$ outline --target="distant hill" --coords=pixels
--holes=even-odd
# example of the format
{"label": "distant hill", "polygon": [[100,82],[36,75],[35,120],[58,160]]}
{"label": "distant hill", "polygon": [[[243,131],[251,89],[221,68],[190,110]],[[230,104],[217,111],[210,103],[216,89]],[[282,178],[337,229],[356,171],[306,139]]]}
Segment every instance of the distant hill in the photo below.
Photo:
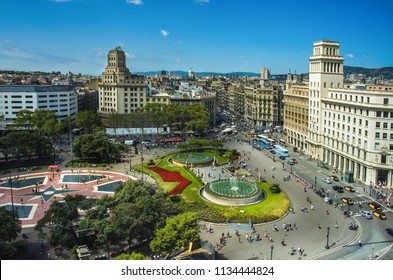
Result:
{"label": "distant hill", "polygon": [[[393,67],[373,68],[368,68],[348,66],[344,66],[344,75],[357,74],[364,74],[368,77],[376,77],[383,76],[385,80],[393,79]],[[215,72],[193,72],[199,76],[223,76],[227,77],[240,76],[260,76],[260,73],[250,72],[233,72],[229,73]],[[149,71],[147,72],[135,72],[138,74],[150,76],[153,76],[161,73],[161,71]],[[189,76],[187,71],[176,70],[178,71],[172,71],[173,74],[179,76]],[[281,74],[272,74],[272,79],[286,79],[286,74],[279,73]],[[303,73],[307,76],[309,73]]]}
{"label": "distant hill", "polygon": [[356,74],[363,74],[367,76],[368,77],[376,77],[383,76],[385,80],[386,79],[393,79],[393,67],[373,68],[354,67],[352,66],[344,66],[344,71],[345,75]]}

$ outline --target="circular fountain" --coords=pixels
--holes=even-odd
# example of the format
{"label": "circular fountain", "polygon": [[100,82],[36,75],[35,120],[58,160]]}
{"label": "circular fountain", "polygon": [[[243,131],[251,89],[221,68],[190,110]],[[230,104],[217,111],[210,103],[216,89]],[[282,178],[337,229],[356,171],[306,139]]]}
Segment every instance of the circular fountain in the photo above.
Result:
{"label": "circular fountain", "polygon": [[233,176],[228,180],[222,180],[216,181],[209,183],[204,187],[200,191],[200,195],[204,198],[211,202],[222,205],[233,206],[241,206],[255,204],[263,201],[266,195],[259,187],[252,183],[236,180]]}
{"label": "circular fountain", "polygon": [[207,154],[203,153],[179,153],[175,155],[174,155],[172,159],[174,164],[176,164],[182,166],[186,165],[199,166],[203,166],[210,165],[213,161],[213,157]]}

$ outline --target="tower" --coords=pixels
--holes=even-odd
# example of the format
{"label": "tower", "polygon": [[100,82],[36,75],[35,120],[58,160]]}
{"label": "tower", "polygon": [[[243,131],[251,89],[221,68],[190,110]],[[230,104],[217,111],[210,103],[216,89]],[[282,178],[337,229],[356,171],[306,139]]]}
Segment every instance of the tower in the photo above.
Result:
{"label": "tower", "polygon": [[313,54],[310,58],[309,79],[309,106],[308,149],[309,154],[314,158],[318,160],[320,159],[321,151],[320,147],[322,142],[323,126],[322,110],[321,106],[322,104],[321,99],[328,97],[328,89],[337,88],[342,88],[344,80],[343,67],[344,60],[340,53],[340,46],[339,42],[323,40],[322,41],[318,41],[313,44]]}

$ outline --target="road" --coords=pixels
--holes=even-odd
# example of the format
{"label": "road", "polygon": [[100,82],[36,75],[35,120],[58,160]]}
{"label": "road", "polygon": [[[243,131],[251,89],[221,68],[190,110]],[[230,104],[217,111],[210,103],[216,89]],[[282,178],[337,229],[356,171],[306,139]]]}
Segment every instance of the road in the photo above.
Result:
{"label": "road", "polygon": [[[361,209],[369,210],[367,203],[373,200],[368,194],[363,192],[363,187],[351,184],[355,189],[354,193],[346,191],[340,194],[332,189],[332,184],[325,183],[321,179],[331,175],[328,170],[318,167],[315,161],[309,161],[305,157],[291,154],[291,158],[297,159],[298,163],[291,167],[286,162],[279,159],[273,160],[273,156],[269,152],[265,154],[244,142],[231,141],[224,144],[227,149],[237,149],[242,153],[251,153],[251,158],[247,162],[247,169],[256,177],[261,176],[266,178],[268,182],[280,184],[280,188],[287,194],[296,213],[287,215],[280,220],[275,222],[281,230],[276,233],[272,229],[272,223],[255,226],[261,237],[266,230],[273,238],[273,243],[265,240],[249,243],[244,240],[239,241],[233,237],[227,239],[227,244],[218,251],[223,259],[269,259],[272,252],[274,259],[348,259],[357,260],[374,258],[379,259],[392,259],[393,252],[392,247],[393,239],[384,232],[385,227],[393,227],[393,218],[391,209],[384,209],[387,215],[387,220],[381,220],[375,217],[371,220],[367,220],[358,214]],[[216,225],[214,233],[203,232],[200,236],[213,244],[217,243],[222,232],[226,232],[226,225]],[[324,198],[319,197],[312,188],[319,190],[323,188],[333,200],[333,204],[325,203]],[[296,224],[298,229],[286,232],[281,229],[281,225],[288,222]],[[289,249],[292,245],[296,248],[305,248],[305,254],[288,255]],[[354,206],[348,206],[341,202],[341,197],[350,197],[354,202]],[[304,185],[296,181],[296,175],[308,182],[310,186],[304,192]],[[361,225],[357,231],[349,230],[349,221],[353,221]],[[282,177],[290,175],[292,170],[291,181],[284,181]],[[348,217],[343,214],[345,210],[353,213],[353,217]],[[309,209],[306,213],[301,212],[302,207]],[[280,245],[283,238],[288,246]],[[362,247],[357,243],[361,239]],[[307,196],[312,201],[307,203]],[[319,222],[321,229],[316,226]],[[242,233],[242,240],[246,233]],[[312,205],[315,210],[310,210]],[[275,171],[271,170],[275,165]],[[338,182],[341,186],[344,182]],[[270,246],[274,246],[273,251]]]}

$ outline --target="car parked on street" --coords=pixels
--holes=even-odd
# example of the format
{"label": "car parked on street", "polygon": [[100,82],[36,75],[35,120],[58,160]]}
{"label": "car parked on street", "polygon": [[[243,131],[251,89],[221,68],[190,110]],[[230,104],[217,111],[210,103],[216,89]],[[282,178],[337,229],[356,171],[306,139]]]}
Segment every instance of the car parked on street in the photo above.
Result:
{"label": "car parked on street", "polygon": [[393,228],[387,228],[386,227],[385,232],[393,237]]}
{"label": "car parked on street", "polygon": [[331,184],[332,182],[330,178],[324,178],[321,180],[328,184]]}
{"label": "car parked on street", "polygon": [[295,164],[293,160],[291,160],[293,159],[289,160],[288,159],[287,164],[292,165],[294,165]]}
{"label": "car parked on street", "polygon": [[361,210],[360,212],[361,216],[366,218],[367,219],[373,219],[373,215],[371,211],[365,210]]}

